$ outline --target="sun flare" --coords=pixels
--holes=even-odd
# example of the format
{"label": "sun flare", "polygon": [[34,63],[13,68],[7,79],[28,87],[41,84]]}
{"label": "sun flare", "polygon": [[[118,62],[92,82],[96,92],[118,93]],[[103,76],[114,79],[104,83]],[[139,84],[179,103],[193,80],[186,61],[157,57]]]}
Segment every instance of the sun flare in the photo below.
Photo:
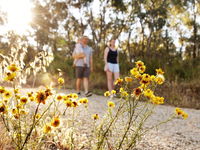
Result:
{"label": "sun flare", "polygon": [[32,14],[31,10],[32,4],[30,0],[1,0],[0,3],[0,9],[7,14],[7,19],[6,26],[7,30],[12,30],[19,34],[23,34],[24,33],[29,29],[29,25],[32,19]]}

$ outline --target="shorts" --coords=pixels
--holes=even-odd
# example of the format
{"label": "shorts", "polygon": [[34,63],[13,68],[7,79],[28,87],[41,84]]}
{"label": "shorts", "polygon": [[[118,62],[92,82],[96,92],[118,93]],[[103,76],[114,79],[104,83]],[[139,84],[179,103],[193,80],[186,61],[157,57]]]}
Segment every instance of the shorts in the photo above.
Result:
{"label": "shorts", "polygon": [[108,63],[108,69],[110,72],[117,73],[119,72],[119,64],[116,64]]}
{"label": "shorts", "polygon": [[87,67],[76,66],[75,70],[76,78],[89,78],[90,74],[90,69],[91,68]]}

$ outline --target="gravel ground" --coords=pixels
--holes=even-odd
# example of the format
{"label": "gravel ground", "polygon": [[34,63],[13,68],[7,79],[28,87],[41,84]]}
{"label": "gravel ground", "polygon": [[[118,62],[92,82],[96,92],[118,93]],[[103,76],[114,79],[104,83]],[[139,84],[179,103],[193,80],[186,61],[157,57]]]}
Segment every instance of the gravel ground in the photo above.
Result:
{"label": "gravel ground", "polygon": [[[188,113],[189,116],[187,120],[179,119],[180,118],[175,119],[172,121],[162,125],[157,129],[152,130],[145,135],[142,140],[138,145],[136,149],[137,150],[200,150],[200,110],[191,109],[183,108],[184,111]],[[107,109],[107,98],[106,98],[102,96],[94,95],[89,98],[89,103],[88,107],[89,113],[85,113],[83,110],[79,117],[80,121],[82,130],[87,135],[88,125],[91,125],[91,114],[97,113],[101,116],[104,114]],[[158,106],[155,111],[155,114],[147,121],[147,125],[151,125],[155,124],[155,122],[163,120],[170,114],[174,112],[175,107],[161,105],[163,106]],[[66,90],[68,91],[66,92],[60,91],[64,93],[70,93],[75,91],[70,90]],[[62,106],[64,107],[59,109],[64,110],[65,106]],[[67,113],[64,117],[64,119],[67,115],[71,115]],[[116,102],[116,99],[112,100]],[[90,120],[89,122],[87,121]]]}
{"label": "gravel ground", "polygon": [[[145,135],[143,139],[137,147],[136,149],[139,150],[200,150],[200,110],[191,109],[183,108],[184,111],[188,113],[189,116],[187,120],[179,119],[180,118],[175,119],[172,121],[162,125],[157,129],[152,130],[146,135]],[[107,100],[105,97],[101,96],[93,95],[93,96],[89,98],[89,111],[92,113],[97,113],[101,115],[102,114],[106,111],[107,105]],[[155,114],[149,119],[147,123],[148,125],[152,125],[156,122],[160,120],[164,120],[164,118],[173,112],[174,112],[175,107],[161,105],[163,106],[158,106],[155,111]]]}

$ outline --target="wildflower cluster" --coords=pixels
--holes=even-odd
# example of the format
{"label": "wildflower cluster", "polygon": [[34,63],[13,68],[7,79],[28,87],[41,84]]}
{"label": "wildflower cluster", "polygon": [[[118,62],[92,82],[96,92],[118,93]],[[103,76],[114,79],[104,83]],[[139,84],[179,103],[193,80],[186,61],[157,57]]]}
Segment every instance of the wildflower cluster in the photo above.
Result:
{"label": "wildflower cluster", "polygon": [[[118,119],[122,116],[125,128],[122,132],[122,134],[114,145],[117,150],[124,149],[134,149],[136,145],[138,139],[140,139],[143,133],[147,131],[142,127],[147,119],[153,114],[154,110],[157,105],[164,104],[164,97],[159,96],[155,94],[155,90],[158,85],[162,85],[165,81],[164,72],[161,68],[155,70],[156,74],[152,75],[146,73],[146,66],[142,61],[138,61],[135,63],[135,67],[130,70],[130,75],[123,78],[118,79],[113,83],[119,88],[117,93],[115,90],[114,94],[121,98],[119,101],[114,102],[113,97],[113,91],[106,91],[103,95],[110,98],[107,103],[108,109],[108,115],[104,117],[106,118],[100,126],[97,135],[98,140],[96,149],[104,149],[107,145],[108,141],[107,139],[111,138],[108,133],[115,127],[118,121],[120,122],[122,121]],[[151,129],[169,121],[176,117],[173,113],[170,118],[169,116],[165,121],[157,123],[151,127],[148,127]],[[180,109],[176,108],[176,114],[183,117],[185,119],[189,116]],[[111,113],[110,108],[113,108]],[[115,111],[114,107],[117,109]]]}

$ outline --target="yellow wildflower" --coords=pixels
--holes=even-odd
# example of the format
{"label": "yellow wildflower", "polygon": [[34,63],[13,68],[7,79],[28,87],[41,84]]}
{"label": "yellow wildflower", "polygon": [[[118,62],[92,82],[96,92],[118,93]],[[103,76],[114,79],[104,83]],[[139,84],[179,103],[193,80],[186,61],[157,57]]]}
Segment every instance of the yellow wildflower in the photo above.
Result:
{"label": "yellow wildflower", "polygon": [[107,106],[111,108],[115,107],[115,103],[111,101],[108,101],[107,105],[109,105]]}
{"label": "yellow wildflower", "polygon": [[35,118],[38,119],[42,118],[41,117],[41,115],[40,114],[36,114]]}
{"label": "yellow wildflower", "polygon": [[92,119],[97,120],[99,119],[99,115],[97,114],[93,114],[92,117]]}
{"label": "yellow wildflower", "polygon": [[144,74],[143,73],[142,78],[140,82],[142,84],[148,85],[149,84],[151,80],[151,76],[148,74]]}
{"label": "yellow wildflower", "polygon": [[46,134],[50,132],[51,132],[52,129],[50,125],[46,124],[43,129],[43,132]]}
{"label": "yellow wildflower", "polygon": [[13,115],[17,114],[18,111],[17,108],[13,108],[12,111],[12,113]]}
{"label": "yellow wildflower", "polygon": [[61,95],[57,95],[56,98],[57,101],[61,101],[63,98],[63,96]]}
{"label": "yellow wildflower", "polygon": [[131,75],[136,76],[138,73],[139,75],[139,72],[137,68],[134,68],[130,70]]}
{"label": "yellow wildflower", "polygon": [[28,98],[26,97],[22,97],[21,96],[20,101],[22,104],[26,104],[28,102]]}
{"label": "yellow wildflower", "polygon": [[73,106],[71,99],[70,101],[69,99],[65,101],[67,107],[72,107],[72,104]]}
{"label": "yellow wildflower", "polygon": [[18,68],[16,64],[12,64],[7,67],[9,71],[14,72],[18,71],[19,70],[19,66]]}
{"label": "yellow wildflower", "polygon": [[136,88],[133,92],[134,96],[139,97],[142,93],[142,92],[141,88]]}
{"label": "yellow wildflower", "polygon": [[138,69],[139,68],[141,67],[145,65],[144,64],[143,62],[139,60],[140,61],[135,62],[135,63]]}
{"label": "yellow wildflower", "polygon": [[4,113],[4,115],[7,111],[7,109],[5,105],[4,104],[0,104],[0,113]]}
{"label": "yellow wildflower", "polygon": [[43,91],[39,91],[38,93],[37,91],[36,100],[37,103],[41,103],[45,104],[46,102],[47,97],[45,92]]}
{"label": "yellow wildflower", "polygon": [[115,85],[120,84],[123,82],[123,79],[119,78],[115,80],[117,81],[114,82]]}
{"label": "yellow wildflower", "polygon": [[152,98],[151,96],[151,101],[153,104],[157,104],[157,105],[165,103],[164,102],[164,98],[162,97],[157,96],[153,96]]}
{"label": "yellow wildflower", "polygon": [[52,90],[50,87],[47,87],[45,91],[45,93],[47,97],[53,95]]}
{"label": "yellow wildflower", "polygon": [[112,89],[111,94],[115,95],[113,94],[116,94],[116,92],[117,91],[113,90]]}
{"label": "yellow wildflower", "polygon": [[79,103],[83,104],[87,104],[88,103],[88,99],[86,98],[81,98],[80,100],[79,98]]}
{"label": "yellow wildflower", "polygon": [[62,77],[58,78],[58,83],[61,85],[65,84],[64,83],[64,78],[60,78]]}
{"label": "yellow wildflower", "polygon": [[19,93],[19,89],[14,89],[14,93],[17,94]]}
{"label": "yellow wildflower", "polygon": [[163,75],[164,73],[164,71],[163,70],[159,68],[160,69],[156,69],[157,76],[159,74]]}
{"label": "yellow wildflower", "polygon": [[75,101],[72,101],[72,107],[77,107],[78,105],[79,104]]}
{"label": "yellow wildflower", "polygon": [[139,66],[139,71],[140,73],[144,73],[146,69],[146,66],[141,66],[140,68]]}
{"label": "yellow wildflower", "polygon": [[13,81],[15,79],[16,75],[15,71],[14,73],[7,72],[9,73],[6,73],[6,77],[3,79],[6,81]]}
{"label": "yellow wildflower", "polygon": [[60,124],[60,118],[58,117],[54,117],[51,122],[51,126],[56,127],[58,127]]}
{"label": "yellow wildflower", "polygon": [[74,99],[78,99],[78,94],[74,93],[72,93],[71,97]]}
{"label": "yellow wildflower", "polygon": [[162,84],[164,83],[165,79],[163,75],[159,74],[158,74],[155,79],[155,81],[156,83],[161,85]]}
{"label": "yellow wildflower", "polygon": [[3,97],[6,99],[10,99],[12,97],[12,93],[9,91],[7,90],[3,93]]}
{"label": "yellow wildflower", "polygon": [[178,116],[182,116],[184,118],[182,119],[187,119],[188,118],[188,114],[181,109],[179,108],[175,108],[175,112]]}
{"label": "yellow wildflower", "polygon": [[30,102],[31,101],[34,101],[36,99],[34,98],[36,97],[33,96],[29,97]]}
{"label": "yellow wildflower", "polygon": [[120,93],[124,91],[124,88],[121,87],[120,89]]}
{"label": "yellow wildflower", "polygon": [[0,94],[3,94],[5,92],[5,88],[1,86],[0,87]]}
{"label": "yellow wildflower", "polygon": [[154,81],[156,77],[153,75],[151,75],[151,80]]}
{"label": "yellow wildflower", "polygon": [[125,81],[128,82],[132,82],[134,80],[130,77],[125,77]]}
{"label": "yellow wildflower", "polygon": [[154,92],[150,89],[148,89],[144,91],[144,96],[145,96],[149,98],[153,97],[154,96]]}
{"label": "yellow wildflower", "polygon": [[104,94],[105,97],[109,97],[111,95],[109,91],[106,91]]}
{"label": "yellow wildflower", "polygon": [[188,118],[188,114],[184,112],[182,115],[183,119],[187,119]]}
{"label": "yellow wildflower", "polygon": [[28,92],[27,95],[29,98],[33,96],[33,92]]}
{"label": "yellow wildflower", "polygon": [[127,97],[129,95],[127,91],[123,91],[122,93],[121,91],[121,96],[123,97]]}
{"label": "yellow wildflower", "polygon": [[23,108],[22,111],[21,109],[19,113],[22,115],[25,115],[29,112],[26,112]]}

